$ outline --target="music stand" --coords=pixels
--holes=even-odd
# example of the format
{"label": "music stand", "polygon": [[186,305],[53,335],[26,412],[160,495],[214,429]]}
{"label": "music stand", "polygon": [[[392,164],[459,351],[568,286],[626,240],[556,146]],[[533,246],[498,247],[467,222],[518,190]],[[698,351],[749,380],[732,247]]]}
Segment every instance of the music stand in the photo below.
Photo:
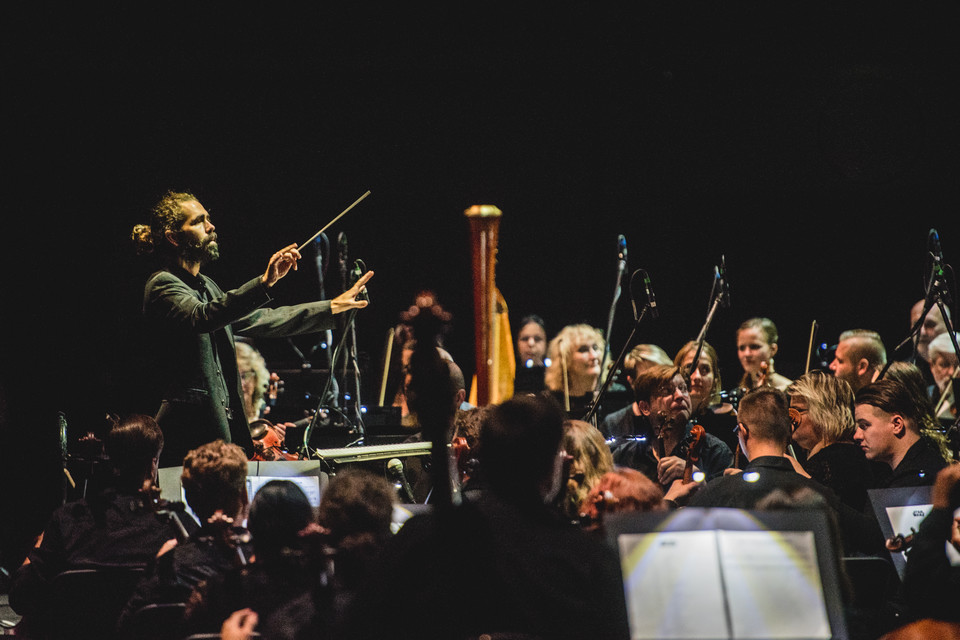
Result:
{"label": "music stand", "polygon": [[619,553],[632,639],[683,640],[736,638],[849,639],[843,603],[839,555],[826,514],[818,509],[751,511],[737,509],[688,507],[672,512],[627,512],[608,514],[604,519],[607,541]]}

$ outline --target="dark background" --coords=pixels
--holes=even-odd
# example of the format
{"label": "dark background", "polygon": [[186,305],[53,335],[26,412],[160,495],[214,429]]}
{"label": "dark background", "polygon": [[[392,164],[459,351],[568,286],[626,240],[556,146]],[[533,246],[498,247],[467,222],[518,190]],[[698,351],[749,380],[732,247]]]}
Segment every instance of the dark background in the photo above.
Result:
{"label": "dark background", "polygon": [[[140,380],[138,311],[148,265],[133,256],[128,233],[166,189],[192,190],[210,211],[221,239],[221,259],[206,271],[226,289],[261,273],[270,254],[289,242],[302,243],[367,190],[372,194],[327,232],[349,238],[349,254],[378,272],[370,287],[373,305],[357,317],[357,340],[373,402],[387,332],[421,287],[432,289],[455,318],[446,346],[470,375],[473,361],[469,228],[462,211],[476,203],[502,208],[496,277],[514,322],[531,311],[546,317],[550,334],[575,321],[605,328],[613,291],[618,233],[628,240],[630,271],[646,269],[656,292],[661,317],[641,323],[633,342],[656,342],[672,354],[706,322],[713,269],[725,256],[733,303],[716,314],[707,337],[719,350],[727,388],[741,374],[734,350],[736,325],[756,314],[773,318],[781,332],[778,370],[791,377],[803,372],[811,322],[819,322],[818,342],[834,343],[842,329],[876,328],[890,348],[906,338],[909,306],[924,295],[929,230],[938,229],[948,264],[960,251],[957,97],[960,45],[956,4],[900,2],[773,3],[548,3],[507,9],[495,4],[419,4],[249,8],[171,3],[110,7],[5,7],[3,104],[5,164],[3,362],[3,565],[16,564],[23,540],[36,532],[60,495],[56,413],[66,414],[72,439],[102,428],[105,412],[155,411]],[[277,285],[278,303],[316,298],[319,280],[309,252],[299,271]],[[617,307],[612,346],[616,357],[634,324],[627,289]],[[288,342],[260,344],[276,369],[301,364]],[[342,285],[333,268],[324,280],[328,296]]]}

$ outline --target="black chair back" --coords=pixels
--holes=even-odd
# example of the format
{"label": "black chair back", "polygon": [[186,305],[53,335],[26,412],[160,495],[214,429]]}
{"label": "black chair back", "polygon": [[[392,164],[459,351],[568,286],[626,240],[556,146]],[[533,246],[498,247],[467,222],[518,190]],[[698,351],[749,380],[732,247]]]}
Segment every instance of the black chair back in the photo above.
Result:
{"label": "black chair back", "polygon": [[81,638],[95,638],[103,640],[111,640],[117,637],[116,625],[123,608],[132,595],[137,585],[144,575],[143,567],[128,567],[118,566],[68,570],[56,576],[51,583],[50,607],[44,622],[54,640],[73,640]]}
{"label": "black chair back", "polygon": [[129,622],[129,632],[125,631],[126,636],[140,640],[181,640],[185,634],[185,627],[184,618],[186,607],[186,603],[161,603],[147,605],[134,612]]}

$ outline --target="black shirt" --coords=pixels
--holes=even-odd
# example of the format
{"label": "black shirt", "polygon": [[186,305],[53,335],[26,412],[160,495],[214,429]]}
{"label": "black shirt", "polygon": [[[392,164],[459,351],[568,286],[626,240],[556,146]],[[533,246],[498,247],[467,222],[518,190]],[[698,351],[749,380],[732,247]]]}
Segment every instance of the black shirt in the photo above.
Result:
{"label": "black shirt", "polygon": [[922,437],[910,447],[904,457],[893,471],[886,488],[909,487],[933,485],[937,474],[947,464],[935,443],[928,438]]}
{"label": "black shirt", "polygon": [[[658,482],[658,475],[657,471],[658,459],[655,453],[656,440],[648,421],[645,421],[647,432],[637,432],[632,436],[619,439],[610,446],[615,465],[629,467],[640,471],[654,482]],[[733,454],[729,447],[717,437],[705,432],[698,467],[706,476],[706,480],[710,481],[722,475],[724,470],[730,467],[733,461]],[[688,422],[683,436],[678,444],[665,455],[686,458],[688,453],[688,439],[694,422]]]}

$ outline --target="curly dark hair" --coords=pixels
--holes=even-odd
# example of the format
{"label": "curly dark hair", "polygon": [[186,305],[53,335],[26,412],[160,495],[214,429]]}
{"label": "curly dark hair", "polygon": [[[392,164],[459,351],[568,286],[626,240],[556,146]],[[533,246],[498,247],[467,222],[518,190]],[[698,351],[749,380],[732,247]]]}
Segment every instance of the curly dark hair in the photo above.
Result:
{"label": "curly dark hair", "polygon": [[191,192],[176,192],[171,190],[166,192],[159,202],[155,204],[151,211],[150,224],[138,224],[133,227],[131,234],[131,239],[139,255],[152,253],[170,245],[163,241],[166,231],[179,229],[186,218],[181,205],[198,200]]}
{"label": "curly dark hair", "polygon": [[238,445],[219,440],[215,440],[191,450],[184,459],[181,481],[187,502],[196,515],[204,522],[219,509],[231,514],[247,503],[246,485],[247,469],[247,456]]}

